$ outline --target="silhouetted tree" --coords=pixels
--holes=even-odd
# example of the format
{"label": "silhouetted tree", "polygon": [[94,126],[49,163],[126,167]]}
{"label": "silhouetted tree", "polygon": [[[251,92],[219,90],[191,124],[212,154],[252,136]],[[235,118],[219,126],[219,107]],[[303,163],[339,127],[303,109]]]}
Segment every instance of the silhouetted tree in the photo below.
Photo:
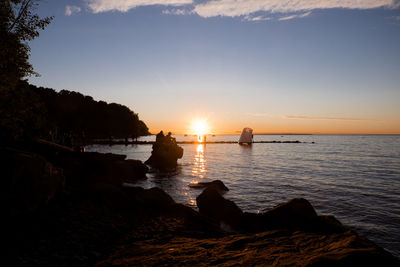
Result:
{"label": "silhouetted tree", "polygon": [[142,136],[148,134],[148,128],[143,122],[139,120],[138,115],[125,106],[113,103],[109,104],[102,101],[94,101],[92,97],[75,92],[64,90],[58,93],[52,89],[39,88],[29,85],[25,79],[29,75],[37,75],[29,61],[30,48],[28,42],[39,36],[39,30],[43,30],[51,21],[53,17],[41,18],[33,12],[38,4],[38,0],[0,0],[0,142],[12,141],[35,137],[40,135],[51,140],[70,144],[71,137],[106,138],[110,136],[121,138]]}
{"label": "silhouetted tree", "polygon": [[40,123],[41,118],[39,117],[40,109],[36,110],[36,104],[32,101],[36,98],[29,90],[29,86],[22,80],[27,76],[35,74],[32,66],[29,62],[29,55],[30,49],[28,42],[39,36],[39,30],[44,28],[51,22],[52,17],[41,19],[38,15],[33,13],[39,1],[31,0],[1,0],[0,3],[0,133],[1,140],[14,139],[18,139],[31,134],[35,131]]}
{"label": "silhouetted tree", "polygon": [[124,105],[114,103],[108,104],[103,101],[96,101],[91,97],[77,92],[62,90],[58,93],[53,89],[38,87],[31,85],[31,91],[35,92],[40,98],[44,105],[47,120],[44,128],[42,132],[42,137],[48,137],[46,133],[52,132],[52,137],[62,142],[63,136],[70,135],[92,139],[99,138],[108,138],[112,136],[116,138],[126,138],[130,137],[135,138],[149,134],[147,126],[143,121],[139,120],[139,116]]}

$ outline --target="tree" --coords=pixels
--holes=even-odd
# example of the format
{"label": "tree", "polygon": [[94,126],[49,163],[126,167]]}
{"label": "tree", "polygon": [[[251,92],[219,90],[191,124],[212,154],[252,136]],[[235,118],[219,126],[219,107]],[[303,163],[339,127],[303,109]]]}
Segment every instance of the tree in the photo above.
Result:
{"label": "tree", "polygon": [[31,105],[32,97],[32,93],[27,91],[29,88],[23,79],[31,75],[37,75],[34,71],[32,66],[29,62],[30,48],[28,42],[39,36],[39,30],[43,30],[51,21],[54,17],[41,18],[34,12],[38,4],[38,0],[0,0],[0,129],[1,133],[0,138],[5,139],[18,139],[32,132],[30,127],[36,127],[37,123],[31,120],[39,121],[41,119],[34,116],[35,111]]}

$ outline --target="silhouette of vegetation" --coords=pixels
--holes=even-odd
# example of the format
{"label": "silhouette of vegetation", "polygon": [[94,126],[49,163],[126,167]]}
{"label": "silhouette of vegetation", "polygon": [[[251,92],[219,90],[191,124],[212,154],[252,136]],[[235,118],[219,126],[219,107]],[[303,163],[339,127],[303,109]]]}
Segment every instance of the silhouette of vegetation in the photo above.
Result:
{"label": "silhouette of vegetation", "polygon": [[145,123],[139,119],[138,115],[132,111],[126,106],[114,103],[109,104],[103,101],[96,101],[90,96],[86,96],[80,93],[71,91],[63,90],[57,92],[53,89],[38,87],[30,85],[31,91],[35,93],[44,104],[43,108],[46,120],[41,133],[44,138],[67,144],[69,138],[83,138],[90,139],[115,137],[113,138],[135,138],[149,134],[148,129]]}
{"label": "silhouette of vegetation", "polygon": [[31,75],[37,75],[29,61],[30,48],[28,42],[39,36],[39,30],[43,30],[51,21],[53,17],[40,18],[34,11],[38,4],[38,0],[1,0],[0,3],[0,137],[2,141],[19,140],[31,135],[35,133],[39,130],[41,121],[40,112],[40,103],[35,101],[36,97],[29,91],[29,87],[23,79]]}
{"label": "silhouette of vegetation", "polygon": [[38,4],[39,0],[0,0],[0,144],[40,137],[68,145],[74,145],[70,143],[78,138],[106,138],[113,137],[118,138],[137,137],[148,134],[148,129],[144,122],[139,120],[138,115],[125,106],[113,103],[109,104],[102,101],[94,101],[92,97],[83,95],[79,93],[63,90],[58,93],[52,89],[38,88],[27,83],[26,76],[37,75],[29,61],[30,48],[28,42],[39,36],[39,30],[43,30],[51,21],[53,17],[40,18],[34,11]]}

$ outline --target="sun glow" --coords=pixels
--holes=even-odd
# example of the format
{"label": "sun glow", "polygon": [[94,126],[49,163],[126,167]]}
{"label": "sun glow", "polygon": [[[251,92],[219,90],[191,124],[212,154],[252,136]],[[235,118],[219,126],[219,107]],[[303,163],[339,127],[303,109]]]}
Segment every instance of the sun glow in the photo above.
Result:
{"label": "sun glow", "polygon": [[209,128],[206,120],[204,119],[197,119],[193,121],[191,127],[192,134],[194,134],[198,136],[203,136],[208,134],[209,132]]}

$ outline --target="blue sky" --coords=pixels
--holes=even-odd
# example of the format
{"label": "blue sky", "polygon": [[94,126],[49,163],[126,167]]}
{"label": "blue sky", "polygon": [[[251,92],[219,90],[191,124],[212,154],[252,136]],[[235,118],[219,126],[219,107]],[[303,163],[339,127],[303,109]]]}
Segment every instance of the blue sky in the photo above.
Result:
{"label": "blue sky", "polygon": [[39,37],[31,43],[31,61],[41,78],[29,78],[33,84],[58,89],[68,89],[91,95],[96,99],[125,104],[138,113],[154,132],[162,129],[180,133],[188,132],[192,119],[199,118],[206,119],[213,133],[235,132],[246,126],[253,127],[256,132],[369,133],[400,133],[400,15],[399,2],[390,0],[341,1],[315,0],[283,1],[274,0],[240,1],[227,0],[207,1],[177,0],[100,0],[50,1],[40,1],[38,12],[43,16],[55,15],[55,19]]}

